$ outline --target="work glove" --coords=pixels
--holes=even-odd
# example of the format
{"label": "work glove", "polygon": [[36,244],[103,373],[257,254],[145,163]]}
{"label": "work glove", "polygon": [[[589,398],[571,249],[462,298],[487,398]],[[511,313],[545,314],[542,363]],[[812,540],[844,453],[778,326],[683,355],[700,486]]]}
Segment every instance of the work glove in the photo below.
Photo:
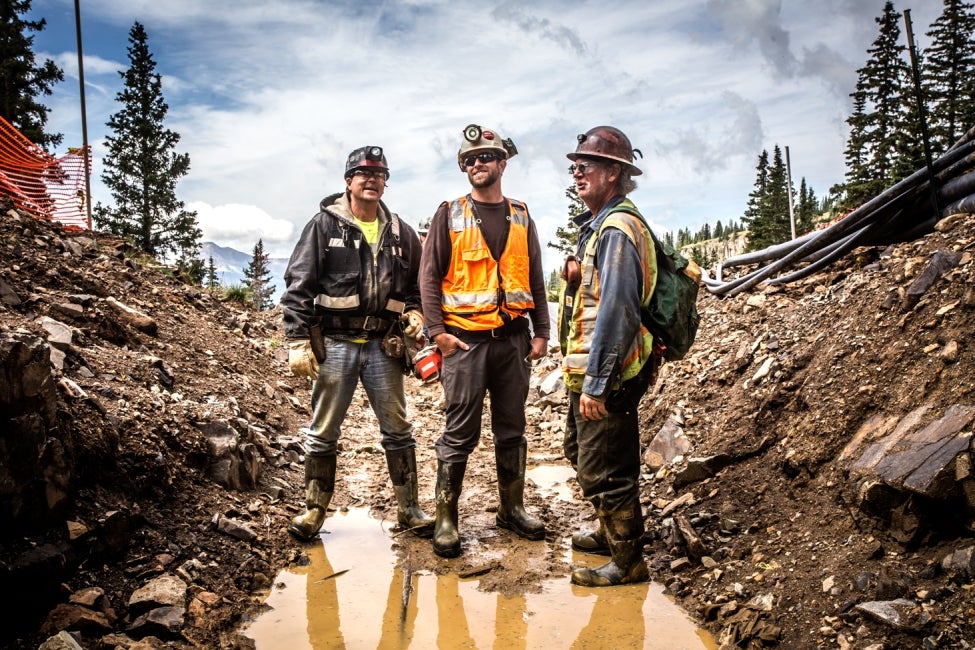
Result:
{"label": "work glove", "polygon": [[289,342],[289,365],[292,372],[295,376],[302,377],[307,377],[313,380],[318,379],[319,368],[319,364],[313,352],[310,339],[302,339]]}
{"label": "work glove", "polygon": [[403,314],[401,318],[404,325],[404,335],[418,340],[422,335],[424,320],[422,314],[418,311],[412,310]]}

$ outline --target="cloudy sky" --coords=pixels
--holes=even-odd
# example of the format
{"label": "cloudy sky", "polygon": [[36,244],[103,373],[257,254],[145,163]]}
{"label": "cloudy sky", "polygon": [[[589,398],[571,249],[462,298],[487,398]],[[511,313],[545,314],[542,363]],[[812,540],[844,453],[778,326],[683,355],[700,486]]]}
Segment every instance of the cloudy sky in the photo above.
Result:
{"label": "cloudy sky", "polygon": [[[107,119],[119,109],[120,71],[128,68],[128,33],[136,20],[145,26],[169,110],[166,126],[182,135],[177,151],[191,155],[191,171],[177,186],[177,196],[198,213],[205,240],[250,252],[259,237],[273,256],[286,257],[323,196],[343,188],[344,157],[357,146],[383,145],[393,171],[384,200],[413,226],[433,214],[438,204],[470,189],[455,160],[465,124],[477,123],[513,139],[519,150],[503,175],[504,194],[527,201],[544,243],[565,220],[569,179],[565,154],[575,148],[575,135],[601,123],[616,125],[644,152],[639,188],[632,197],[657,230],[697,229],[705,223],[739,221],[753,184],[760,151],[789,146],[794,183],[804,176],[820,198],[843,177],[849,96],[874,38],[885,0],[537,0],[533,2],[413,0],[81,0],[89,140],[95,149],[92,188],[95,201],[112,202],[100,179]],[[33,0],[31,17],[47,19],[48,27],[34,38],[37,57],[56,60],[67,78],[44,103],[52,108],[48,130],[65,134],[63,148],[82,144],[73,0]],[[898,10],[910,9],[919,48],[929,44],[925,32],[942,11],[940,0],[915,0],[916,7],[894,3]],[[547,272],[559,264],[553,252],[545,257]]]}

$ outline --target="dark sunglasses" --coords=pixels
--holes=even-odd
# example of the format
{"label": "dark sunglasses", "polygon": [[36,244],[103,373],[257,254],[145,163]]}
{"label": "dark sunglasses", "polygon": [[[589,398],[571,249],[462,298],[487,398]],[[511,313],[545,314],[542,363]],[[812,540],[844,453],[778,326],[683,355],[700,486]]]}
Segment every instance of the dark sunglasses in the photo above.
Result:
{"label": "dark sunglasses", "polygon": [[472,155],[471,155],[464,158],[463,162],[466,167],[472,167],[479,161],[484,164],[487,164],[493,161],[496,161],[500,159],[497,154],[489,152],[484,152]]}
{"label": "dark sunglasses", "polygon": [[600,163],[593,161],[586,161],[570,165],[568,168],[570,175],[574,175],[577,171],[584,176],[592,170],[602,165]]}

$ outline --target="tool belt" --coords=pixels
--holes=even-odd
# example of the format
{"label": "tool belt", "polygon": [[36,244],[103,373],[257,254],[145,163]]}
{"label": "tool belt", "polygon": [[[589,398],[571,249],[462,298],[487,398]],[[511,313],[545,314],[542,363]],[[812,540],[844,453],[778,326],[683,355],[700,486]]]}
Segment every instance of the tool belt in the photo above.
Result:
{"label": "tool belt", "polygon": [[519,317],[499,327],[491,330],[466,330],[448,326],[445,326],[445,331],[450,334],[467,343],[475,343],[508,338],[512,335],[528,331],[529,325],[527,317]]}

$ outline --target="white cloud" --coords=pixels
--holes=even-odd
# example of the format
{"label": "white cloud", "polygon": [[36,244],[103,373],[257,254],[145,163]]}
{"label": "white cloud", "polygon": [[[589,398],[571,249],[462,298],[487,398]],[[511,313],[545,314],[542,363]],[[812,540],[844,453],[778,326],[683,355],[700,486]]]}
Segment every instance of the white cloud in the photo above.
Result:
{"label": "white cloud", "polygon": [[253,205],[227,204],[214,206],[201,202],[194,202],[186,205],[187,210],[197,212],[198,223],[202,231],[204,241],[210,241],[245,252],[251,252],[258,241],[262,239],[265,250],[273,257],[289,257],[296,235],[293,222],[275,218]]}
{"label": "white cloud", "polygon": [[[615,124],[647,155],[639,164],[646,171],[633,198],[656,226],[696,229],[708,221],[739,219],[754,182],[754,166],[761,149],[791,145],[794,178],[806,177],[820,196],[843,177],[845,124],[855,74],[877,32],[873,17],[881,14],[884,0],[823,0],[820,4],[788,0],[620,0],[609,5],[595,0],[475,3],[429,0],[240,0],[232,5],[194,0],[85,0],[86,74],[90,141],[102,141],[118,90],[129,30],[135,20],[144,23],[170,111],[165,125],[182,136],[176,150],[190,154],[191,171],[177,186],[178,197],[199,209],[206,238],[247,251],[259,238],[285,256],[322,197],[343,188],[342,166],[348,151],[368,143],[384,146],[393,172],[384,201],[413,225],[433,213],[439,203],[469,190],[455,159],[464,125],[474,122],[513,138],[520,151],[504,175],[504,192],[527,201],[545,239],[565,220],[566,153],[575,147],[575,135],[599,124]],[[51,125],[65,134],[65,146],[78,144],[77,85],[64,83],[52,98]],[[67,71],[74,55],[72,24],[57,26],[65,41],[42,45]],[[71,17],[70,0],[33,0],[33,12],[52,22]],[[925,6],[914,13],[915,34],[921,39],[938,8]],[[99,182],[92,183],[96,202],[109,200]]]}

